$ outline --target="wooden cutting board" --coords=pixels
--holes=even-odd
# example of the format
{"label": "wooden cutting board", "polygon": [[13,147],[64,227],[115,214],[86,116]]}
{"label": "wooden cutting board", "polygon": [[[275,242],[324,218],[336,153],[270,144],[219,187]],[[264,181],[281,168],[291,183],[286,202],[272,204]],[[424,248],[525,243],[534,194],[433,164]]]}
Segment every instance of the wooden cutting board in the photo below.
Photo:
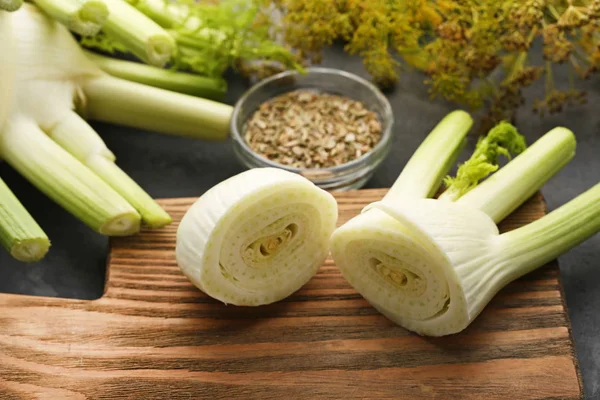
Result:
{"label": "wooden cutting board", "polygon": [[[185,198],[160,200],[177,222],[161,231],[143,232],[139,236],[112,240],[105,293],[99,300],[87,301],[0,294],[0,399],[282,399],[575,399],[583,397],[556,261],[505,287],[465,332],[444,338],[423,338],[410,333],[384,318],[350,287],[330,260],[325,263],[319,273],[303,289],[280,303],[254,308],[226,306],[197,291],[179,271],[173,256],[177,223],[194,199]],[[338,194],[341,223],[358,213],[365,204],[380,199],[386,190],[364,190]],[[502,230],[509,230],[543,216],[546,210],[541,195],[537,194],[500,225]]]}

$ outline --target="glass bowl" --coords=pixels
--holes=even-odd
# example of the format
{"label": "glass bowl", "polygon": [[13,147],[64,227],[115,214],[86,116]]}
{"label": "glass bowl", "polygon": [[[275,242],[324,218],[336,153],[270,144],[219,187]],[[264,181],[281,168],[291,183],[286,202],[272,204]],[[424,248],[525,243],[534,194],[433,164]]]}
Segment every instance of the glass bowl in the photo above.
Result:
{"label": "glass bowl", "polygon": [[[234,151],[240,162],[248,168],[273,167],[282,169],[302,175],[319,187],[331,191],[344,191],[363,187],[372,176],[375,170],[388,154],[392,140],[393,113],[389,102],[377,87],[366,80],[353,74],[336,69],[324,68],[308,68],[305,74],[294,71],[286,71],[263,80],[251,87],[235,104],[230,125]],[[344,96],[363,103],[365,107],[377,114],[382,130],[380,139],[372,149],[358,158],[341,165],[325,168],[298,168],[276,163],[253,151],[244,138],[245,125],[261,104],[279,95],[299,89],[306,89]]]}

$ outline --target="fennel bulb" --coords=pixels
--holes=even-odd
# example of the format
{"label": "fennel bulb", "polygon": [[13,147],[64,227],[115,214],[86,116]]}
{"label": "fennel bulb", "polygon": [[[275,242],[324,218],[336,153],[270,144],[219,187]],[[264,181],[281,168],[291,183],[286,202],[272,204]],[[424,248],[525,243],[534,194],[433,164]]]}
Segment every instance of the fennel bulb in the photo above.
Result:
{"label": "fennel bulb", "polygon": [[[163,225],[171,221],[170,217],[140,188],[123,173],[114,163],[114,156],[95,132],[74,110],[74,99],[81,95],[80,83],[88,79],[101,78],[103,74],[81,52],[68,31],[63,26],[49,18],[32,5],[26,4],[10,16],[14,32],[8,32],[0,41],[9,40],[13,42],[15,54],[7,63],[12,64],[15,70],[12,99],[1,106],[10,108],[8,118],[0,134],[0,156],[39,189],[96,231],[109,235],[127,235],[139,231],[141,218],[137,211],[123,196],[135,202],[148,225]],[[119,178],[103,180],[95,172],[117,176]]]}
{"label": "fennel bulb", "polygon": [[336,225],[338,215],[337,204],[333,196],[300,175],[276,168],[257,168],[245,171],[216,185],[201,196],[186,212],[177,231],[176,258],[181,269],[194,285],[208,295],[227,304],[254,306],[272,303],[287,297],[300,288],[316,273],[329,253],[329,239]]}
{"label": "fennel bulb", "polygon": [[231,107],[206,100],[132,82],[110,76],[89,59],[66,28],[31,4],[25,4],[19,10],[3,16],[8,22],[0,32],[0,43],[11,44],[14,52],[2,62],[3,68],[9,68],[14,72],[11,79],[12,91],[3,91],[3,95],[10,94],[0,105],[0,115],[6,121],[0,132],[0,156],[40,190],[96,231],[108,235],[128,235],[138,232],[141,225],[158,228],[171,223],[171,217],[141,188],[115,164],[115,156],[87,122],[76,112],[76,108],[90,118],[168,133],[194,135],[210,139],[226,138]]}
{"label": "fennel bulb", "polygon": [[[459,195],[457,189],[438,199],[429,199],[438,189],[439,181],[418,179],[428,169],[425,157],[444,160],[453,152],[452,148],[434,147],[430,143],[441,142],[454,135],[447,117],[440,122],[413,156],[392,188],[381,201],[367,206],[362,213],[335,231],[332,236],[332,255],[343,275],[356,290],[384,315],[401,326],[423,335],[439,336],[460,332],[470,324],[499,290],[511,281],[540,266],[589,237],[600,229],[600,189],[599,185],[542,219],[517,230],[500,235],[496,225],[534,193],[573,157],[575,149],[575,136],[567,129],[557,128],[549,132],[479,185],[466,185],[466,194]],[[440,161],[432,166],[432,170],[446,172],[450,166]],[[475,173],[474,178],[477,182],[482,175]]]}

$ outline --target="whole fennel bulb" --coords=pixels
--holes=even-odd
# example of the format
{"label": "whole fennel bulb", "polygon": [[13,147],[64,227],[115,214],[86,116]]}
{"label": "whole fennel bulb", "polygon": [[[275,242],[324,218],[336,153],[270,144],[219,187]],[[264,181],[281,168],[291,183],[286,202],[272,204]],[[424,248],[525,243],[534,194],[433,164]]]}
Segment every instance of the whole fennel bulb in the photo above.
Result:
{"label": "whole fennel bulb", "polygon": [[[0,45],[3,51],[0,101],[0,158],[8,163],[36,187],[94,230],[105,235],[128,235],[138,232],[141,225],[158,228],[171,223],[171,217],[140,187],[115,164],[115,156],[83,117],[171,134],[192,136],[212,140],[220,140],[226,138],[231,106],[116,78],[104,72],[89,59],[66,27],[31,4],[26,3],[19,9],[10,13],[0,12]],[[13,252],[12,247],[24,237],[41,237],[40,232],[24,235],[18,230],[35,224],[14,201],[2,208],[7,213],[0,223],[0,234],[3,245]],[[33,259],[38,259],[43,255],[39,252]],[[3,186],[3,194],[10,191]]]}
{"label": "whole fennel bulb", "polygon": [[8,115],[0,133],[0,156],[39,189],[98,232],[110,235],[130,234],[139,231],[141,218],[137,210],[123,197],[128,197],[138,205],[150,225],[163,225],[170,222],[170,217],[140,188],[123,173],[113,162],[115,158],[92,128],[74,111],[75,100],[84,98],[81,91],[82,83],[104,75],[81,52],[66,28],[49,18],[32,5],[26,3],[18,10],[9,14],[12,25],[12,32],[5,32],[0,41],[9,41],[15,50],[5,62],[14,68],[12,98],[1,106]]}

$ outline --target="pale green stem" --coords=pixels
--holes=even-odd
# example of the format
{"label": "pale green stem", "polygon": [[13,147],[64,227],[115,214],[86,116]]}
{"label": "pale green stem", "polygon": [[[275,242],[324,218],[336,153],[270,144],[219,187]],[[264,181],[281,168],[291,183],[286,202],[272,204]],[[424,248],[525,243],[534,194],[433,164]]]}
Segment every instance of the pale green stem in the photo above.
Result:
{"label": "pale green stem", "polygon": [[110,37],[116,40],[126,47],[129,51],[148,64],[159,67],[163,67],[171,58],[176,51],[176,45],[175,41],[163,28],[127,2],[122,0],[104,0],[108,6],[109,10],[109,16],[103,27],[103,31]]}
{"label": "pale green stem", "polygon": [[120,60],[114,58],[102,56],[94,53],[85,51],[87,57],[91,59],[96,65],[109,74],[116,77],[164,89],[218,101],[222,101],[226,93],[227,85],[225,79],[210,78],[192,74],[163,69],[136,62]]}
{"label": "pale green stem", "polygon": [[181,8],[184,7],[181,3],[168,3],[162,0],[144,0],[140,1],[134,0],[128,0],[128,2],[134,6],[140,11],[164,28],[169,29],[176,25],[178,21],[181,21],[183,17],[184,19],[186,14],[181,12]]}
{"label": "pale green stem", "polygon": [[183,35],[178,32],[174,30],[168,31],[175,40],[178,45],[183,46],[190,50],[195,50],[204,51],[208,43],[212,41],[216,41],[218,39],[222,41],[227,38],[224,33],[212,30],[213,29],[204,28],[204,29],[197,31],[193,37],[187,35]]}
{"label": "pale green stem", "polygon": [[50,246],[50,241],[45,233],[1,178],[0,181],[0,243],[15,259],[25,262],[33,262],[41,260],[46,254]]}
{"label": "pale green stem", "polygon": [[73,156],[85,165],[88,158],[98,156],[113,161],[117,158],[114,155],[108,148],[100,136],[75,112],[69,111],[53,127],[44,128],[45,132],[58,144]]}
{"label": "pale green stem", "polygon": [[108,8],[103,0],[34,0],[35,4],[51,17],[67,27],[71,31],[84,36],[93,36],[100,32],[101,28],[107,20],[109,13]]}
{"label": "pale green stem", "polygon": [[505,259],[510,261],[504,274],[509,274],[511,279],[515,279],[541,266],[567,252],[600,231],[600,182],[594,186],[567,203],[539,219],[522,227],[500,235],[498,243],[498,252]]}
{"label": "pale green stem", "polygon": [[575,155],[576,142],[574,134],[568,129],[561,127],[557,127],[547,133],[524,151],[476,187],[457,200],[456,202],[480,209],[489,216],[497,223],[505,218],[543,186],[546,182],[566,165]]}
{"label": "pale green stem", "polygon": [[86,164],[93,171],[122,195],[141,215],[143,225],[150,228],[160,228],[170,224],[173,220],[168,213],[158,205],[154,199],[150,196],[132,179],[113,162],[103,157],[96,156],[89,159]]}
{"label": "pale green stem", "polygon": [[382,201],[396,202],[404,198],[423,198],[432,197],[438,190],[444,177],[456,161],[465,143],[465,138],[473,123],[471,116],[465,111],[457,110],[446,115],[433,129],[414,153],[391,188]]}
{"label": "pale green stem", "polygon": [[162,133],[193,137],[208,140],[222,141],[228,138],[232,107],[225,104],[184,94],[169,91],[109,76],[87,80],[83,84],[83,89],[87,100],[86,111],[87,118]]}
{"label": "pale green stem", "polygon": [[134,207],[140,213],[143,225],[154,228],[159,228],[171,223],[172,219],[144,190],[114,163],[115,157],[95,131],[76,112],[70,112],[60,122],[47,132],[51,138],[101,178]]}
{"label": "pale green stem", "polygon": [[140,216],[128,202],[78,160],[50,139],[32,120],[22,118],[12,120],[7,124],[0,138],[0,156],[41,191],[77,218],[99,233],[114,236],[128,235],[138,232],[140,227]]}
{"label": "pale green stem", "polygon": [[9,12],[13,12],[19,9],[23,4],[23,0],[0,0],[0,10],[8,11]]}

